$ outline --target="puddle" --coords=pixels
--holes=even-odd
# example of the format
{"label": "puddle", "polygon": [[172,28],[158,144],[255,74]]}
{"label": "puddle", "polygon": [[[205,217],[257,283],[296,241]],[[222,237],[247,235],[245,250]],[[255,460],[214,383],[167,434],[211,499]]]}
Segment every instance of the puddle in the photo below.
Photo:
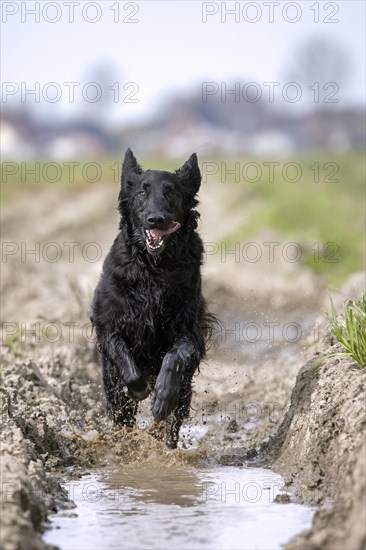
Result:
{"label": "puddle", "polygon": [[155,462],[121,466],[96,470],[77,481],[68,481],[63,485],[76,505],[76,509],[60,512],[52,517],[50,529],[44,535],[45,543],[57,545],[63,550],[180,549],[184,550],[201,549],[245,549],[274,550],[281,547],[294,535],[310,527],[315,509],[308,506],[289,503],[280,504],[273,501],[276,495],[282,494],[283,480],[281,476],[263,468],[213,467],[199,470],[182,465],[168,466],[162,462],[159,466]]}

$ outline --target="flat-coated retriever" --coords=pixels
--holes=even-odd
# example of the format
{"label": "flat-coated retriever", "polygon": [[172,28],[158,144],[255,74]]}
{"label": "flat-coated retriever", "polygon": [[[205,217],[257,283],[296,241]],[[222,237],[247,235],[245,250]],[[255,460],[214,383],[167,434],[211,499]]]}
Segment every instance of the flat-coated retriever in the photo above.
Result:
{"label": "flat-coated retriever", "polygon": [[203,242],[196,231],[199,214],[195,209],[198,203],[196,195],[200,187],[201,177],[196,154],[192,154],[188,161],[174,173],[157,170],[143,170],[129,148],[124,157],[118,208],[121,215],[120,230],[104,262],[102,275],[94,295],[91,318],[97,334],[97,346],[101,354],[102,371],[108,409],[117,425],[134,426],[138,402],[144,399],[152,392],[152,413],[156,421],[167,420],[166,445],[171,448],[176,448],[183,419],[188,417],[192,393],[192,378],[205,354],[214,319],[207,311],[201,291],[201,267],[203,255]]}

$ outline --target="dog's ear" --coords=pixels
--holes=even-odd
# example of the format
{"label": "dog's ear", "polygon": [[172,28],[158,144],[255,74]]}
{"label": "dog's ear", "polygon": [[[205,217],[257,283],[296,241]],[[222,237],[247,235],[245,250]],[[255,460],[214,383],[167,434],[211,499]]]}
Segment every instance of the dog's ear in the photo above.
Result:
{"label": "dog's ear", "polygon": [[128,148],[126,151],[124,159],[122,168],[121,185],[122,187],[128,185],[129,176],[136,174],[142,174],[143,171],[141,166],[138,163],[132,151]]}
{"label": "dog's ear", "polygon": [[189,189],[190,192],[194,197],[199,190],[201,182],[201,175],[199,167],[196,153],[193,153],[188,160],[184,163],[182,167],[175,171],[177,175]]}

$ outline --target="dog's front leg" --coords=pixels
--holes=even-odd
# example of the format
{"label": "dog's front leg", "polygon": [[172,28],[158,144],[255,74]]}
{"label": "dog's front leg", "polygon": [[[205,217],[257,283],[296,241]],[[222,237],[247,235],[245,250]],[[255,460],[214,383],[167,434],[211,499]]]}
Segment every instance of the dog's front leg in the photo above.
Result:
{"label": "dog's front leg", "polygon": [[161,369],[157,378],[155,385],[152,403],[152,412],[156,421],[165,420],[171,412],[175,410],[178,405],[182,375],[187,366],[193,362],[197,354],[194,346],[192,342],[186,338],[182,338],[176,342],[172,348],[168,351],[164,357]]}
{"label": "dog's front leg", "polygon": [[[123,339],[118,335],[109,332],[108,334],[98,338],[100,350],[116,367],[118,370],[118,374],[127,388],[130,396],[136,400],[143,400],[149,395],[150,389],[146,380],[138,368],[132,355]],[[116,386],[118,382],[116,379]]]}

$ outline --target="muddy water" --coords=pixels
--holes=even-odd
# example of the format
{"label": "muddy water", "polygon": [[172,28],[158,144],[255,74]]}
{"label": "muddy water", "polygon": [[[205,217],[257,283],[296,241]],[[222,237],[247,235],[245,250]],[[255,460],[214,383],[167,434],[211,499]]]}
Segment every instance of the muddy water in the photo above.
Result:
{"label": "muddy water", "polygon": [[191,467],[159,465],[155,462],[146,462],[137,469],[136,465],[112,467],[96,470],[76,481],[66,481],[64,485],[76,505],[75,509],[59,513],[53,517],[51,525],[44,538],[47,543],[59,545],[62,550],[147,549],[267,549],[274,550],[281,547],[290,537],[311,525],[314,509],[299,504],[274,502],[277,494],[282,495],[283,480],[279,475],[261,468],[208,467],[197,469]]}

